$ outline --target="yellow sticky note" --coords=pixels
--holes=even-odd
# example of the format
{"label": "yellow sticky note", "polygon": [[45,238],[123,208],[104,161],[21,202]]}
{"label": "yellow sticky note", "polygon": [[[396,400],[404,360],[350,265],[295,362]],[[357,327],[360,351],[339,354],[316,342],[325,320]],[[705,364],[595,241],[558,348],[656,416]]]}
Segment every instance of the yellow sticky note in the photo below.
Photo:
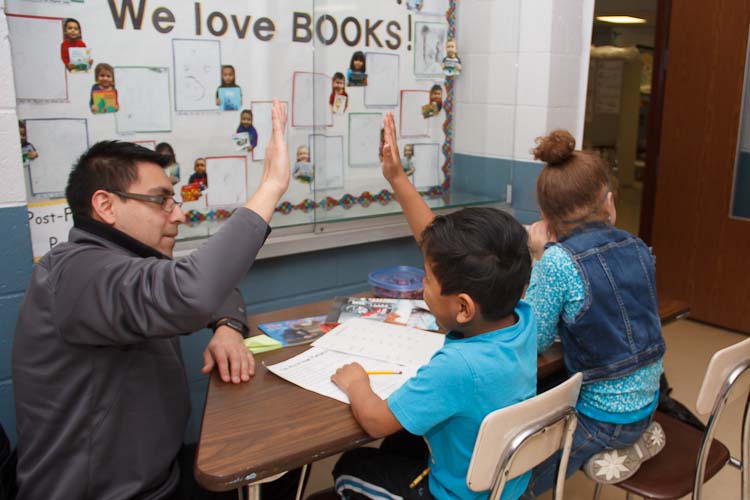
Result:
{"label": "yellow sticky note", "polygon": [[282,344],[278,341],[264,334],[254,336],[243,340],[246,346],[253,354],[257,354],[281,348]]}

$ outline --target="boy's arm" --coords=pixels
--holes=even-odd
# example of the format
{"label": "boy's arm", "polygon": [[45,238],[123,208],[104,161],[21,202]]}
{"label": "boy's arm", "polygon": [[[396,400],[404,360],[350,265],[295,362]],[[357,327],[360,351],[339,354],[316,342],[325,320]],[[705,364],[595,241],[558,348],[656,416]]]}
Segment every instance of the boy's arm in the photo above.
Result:
{"label": "boy's arm", "polygon": [[355,418],[369,435],[374,438],[385,437],[403,428],[389,408],[387,402],[376,395],[372,390],[367,373],[357,362],[340,367],[330,379],[349,397],[353,414]]}
{"label": "boy's arm", "polygon": [[392,113],[388,112],[384,119],[384,135],[385,143],[383,147],[383,162],[382,167],[384,176],[391,186],[397,199],[403,210],[411,230],[417,242],[421,242],[421,236],[425,228],[431,223],[435,216],[409,179],[404,171],[400,158],[397,141],[395,123]]}

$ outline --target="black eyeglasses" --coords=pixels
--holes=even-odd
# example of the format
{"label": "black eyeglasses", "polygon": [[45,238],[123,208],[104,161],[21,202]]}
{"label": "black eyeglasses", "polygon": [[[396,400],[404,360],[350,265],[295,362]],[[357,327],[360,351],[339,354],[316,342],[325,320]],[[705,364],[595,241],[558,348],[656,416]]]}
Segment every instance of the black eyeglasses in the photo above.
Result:
{"label": "black eyeglasses", "polygon": [[164,212],[170,213],[174,210],[175,206],[182,206],[182,202],[177,202],[173,196],[159,195],[150,195],[117,191],[109,191],[112,193],[124,198],[132,199],[151,203],[158,204]]}

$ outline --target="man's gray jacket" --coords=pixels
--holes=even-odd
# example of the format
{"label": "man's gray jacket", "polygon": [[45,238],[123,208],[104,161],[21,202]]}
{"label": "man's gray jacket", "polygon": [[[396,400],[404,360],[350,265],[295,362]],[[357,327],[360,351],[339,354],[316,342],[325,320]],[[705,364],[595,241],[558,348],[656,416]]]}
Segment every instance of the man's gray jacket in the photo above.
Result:
{"label": "man's gray jacket", "polygon": [[19,499],[167,499],[178,485],[179,473],[176,458],[181,446],[190,410],[189,393],[180,350],[179,335],[199,330],[220,317],[232,317],[245,322],[244,302],[235,288],[248,271],[269,230],[267,224],[256,213],[240,207],[218,233],[185,259],[172,260],[122,233],[90,219],[78,218],[67,243],[56,246],[37,263],[20,311],[13,347],[13,379],[17,418]]}

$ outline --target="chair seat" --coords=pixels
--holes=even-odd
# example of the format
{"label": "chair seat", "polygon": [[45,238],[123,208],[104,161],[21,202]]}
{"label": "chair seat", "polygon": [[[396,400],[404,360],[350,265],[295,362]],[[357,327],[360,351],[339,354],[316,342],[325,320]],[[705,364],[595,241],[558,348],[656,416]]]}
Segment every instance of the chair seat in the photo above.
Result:
{"label": "chair seat", "polygon": [[[703,436],[703,432],[673,417],[657,411],[654,419],[661,424],[666,436],[666,443],[664,449],[658,455],[643,463],[637,473],[630,478],[617,484],[620,488],[645,498],[660,500],[675,500],[692,493],[696,469],[696,459]],[[728,448],[718,440],[714,439],[707,460],[704,480],[707,481],[712,477],[726,464],[730,457]]]}

